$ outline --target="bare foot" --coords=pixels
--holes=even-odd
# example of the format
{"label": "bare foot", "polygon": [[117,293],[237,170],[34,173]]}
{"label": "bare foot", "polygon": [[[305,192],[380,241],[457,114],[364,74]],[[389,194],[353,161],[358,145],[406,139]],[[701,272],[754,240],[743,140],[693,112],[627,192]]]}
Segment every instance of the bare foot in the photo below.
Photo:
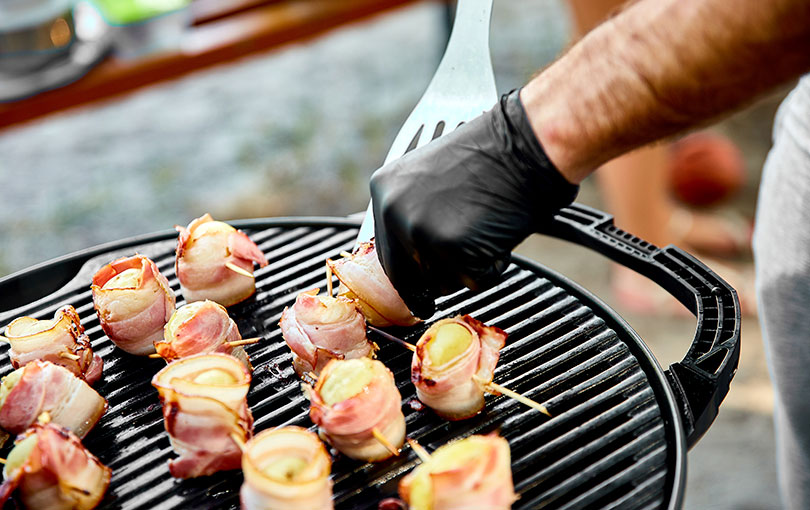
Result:
{"label": "bare foot", "polygon": [[726,216],[716,213],[693,212],[682,208],[675,208],[669,222],[669,227],[672,243],[688,251],[721,258],[732,258],[744,255],[750,254],[752,229],[750,224],[740,217]]}

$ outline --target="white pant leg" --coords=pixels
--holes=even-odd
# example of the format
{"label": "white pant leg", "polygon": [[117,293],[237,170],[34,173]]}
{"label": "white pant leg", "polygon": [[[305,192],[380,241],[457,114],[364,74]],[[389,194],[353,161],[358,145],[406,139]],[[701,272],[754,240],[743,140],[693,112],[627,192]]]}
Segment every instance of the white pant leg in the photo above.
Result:
{"label": "white pant leg", "polygon": [[774,130],[774,145],[765,164],[759,195],[754,242],[758,305],[769,368],[776,393],[775,417],[778,473],[782,500],[787,510],[810,510],[810,82],[806,77],[780,107]]}

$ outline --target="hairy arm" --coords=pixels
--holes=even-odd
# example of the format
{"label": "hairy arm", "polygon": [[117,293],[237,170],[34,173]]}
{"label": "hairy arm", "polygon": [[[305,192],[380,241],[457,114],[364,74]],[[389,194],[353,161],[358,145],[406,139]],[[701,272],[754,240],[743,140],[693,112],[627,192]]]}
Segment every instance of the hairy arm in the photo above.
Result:
{"label": "hairy arm", "polygon": [[711,120],[750,101],[775,86],[810,70],[810,2],[801,0],[640,0],[598,27],[523,88],[521,96],[534,131],[549,157],[569,181],[578,183],[599,165],[629,150]]}

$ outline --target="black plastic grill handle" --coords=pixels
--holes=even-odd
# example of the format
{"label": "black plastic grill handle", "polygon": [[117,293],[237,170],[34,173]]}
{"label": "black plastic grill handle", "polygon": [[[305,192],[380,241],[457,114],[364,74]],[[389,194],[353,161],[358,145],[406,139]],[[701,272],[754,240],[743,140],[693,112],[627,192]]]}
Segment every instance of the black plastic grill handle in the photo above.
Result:
{"label": "black plastic grill handle", "polygon": [[665,373],[677,400],[689,449],[701,438],[717,416],[719,406],[728,392],[730,382],[737,369],[740,353],[741,311],[736,291],[704,264],[682,250],[671,245],[661,249],[614,226],[612,215],[578,204],[574,204],[558,212],[550,226],[541,232],[585,246],[651,279],[675,297],[697,317],[695,336],[683,360],[671,365]]}

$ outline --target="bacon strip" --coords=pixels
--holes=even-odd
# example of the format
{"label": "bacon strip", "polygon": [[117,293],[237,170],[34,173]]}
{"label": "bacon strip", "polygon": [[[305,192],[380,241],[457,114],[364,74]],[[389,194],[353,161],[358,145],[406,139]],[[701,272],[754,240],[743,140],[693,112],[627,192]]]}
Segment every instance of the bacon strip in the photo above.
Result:
{"label": "bacon strip", "polygon": [[[246,510],[332,510],[332,482],[329,478],[331,467],[331,459],[320,439],[314,434],[300,427],[290,426],[263,431],[247,443],[242,458],[242,468],[244,475],[244,482],[240,491],[241,509]],[[292,479],[284,479],[267,473],[267,469],[275,463],[290,458],[301,459],[305,464]]]}
{"label": "bacon strip", "polygon": [[[131,257],[121,258],[101,268],[93,277],[92,289],[94,305],[104,332],[118,347],[131,354],[144,355],[154,352],[154,342],[162,337],[164,326],[175,309],[175,297],[165,276],[161,274],[154,262],[142,255],[136,255]],[[132,285],[105,287],[108,282],[117,275],[131,269],[138,271],[137,283]]]}
{"label": "bacon strip", "polygon": [[421,321],[411,313],[385,274],[377,255],[373,241],[360,244],[351,255],[336,261],[329,259],[325,262],[330,270],[335,273],[341,283],[339,294],[355,300],[370,324],[379,327],[385,327],[393,325],[404,326],[411,326]]}
{"label": "bacon strip", "polygon": [[43,412],[48,412],[53,422],[67,428],[80,437],[84,437],[98,421],[107,409],[107,402],[83,380],[78,378],[65,368],[46,361],[34,360],[16,371],[19,379],[8,392],[6,377],[0,394],[5,396],[0,405],[0,427],[11,433],[20,433],[32,426]]}
{"label": "bacon strip", "polygon": [[209,299],[227,307],[238,303],[251,296],[255,291],[255,279],[237,273],[228,268],[226,264],[234,265],[252,274],[254,262],[263,268],[268,262],[261,250],[247,235],[222,222],[214,221],[210,214],[205,215],[192,221],[187,227],[175,226],[179,233],[175,265],[177,275],[181,285],[181,291],[187,302]]}
{"label": "bacon strip", "polygon": [[[196,354],[203,354],[216,352],[233,356],[240,360],[248,369],[252,370],[248,356],[243,347],[228,344],[242,339],[241,335],[236,324],[230,317],[226,309],[221,305],[212,301],[204,301],[187,304],[175,311],[164,329],[163,338],[154,344],[159,355],[169,362]],[[193,313],[190,317],[180,320],[184,310]]]}
{"label": "bacon strip", "polygon": [[365,320],[353,301],[343,297],[317,296],[319,290],[315,289],[298,295],[293,306],[285,308],[279,324],[281,328],[283,337],[293,352],[293,365],[299,376],[311,371],[318,375],[330,359],[353,359],[363,357],[372,357],[377,347],[366,338]]}
{"label": "bacon strip", "polygon": [[[492,380],[495,367],[499,358],[499,351],[505,344],[507,334],[497,327],[487,326],[468,315],[440,320],[431,326],[422,336],[417,343],[411,366],[411,379],[415,386],[419,400],[431,408],[441,417],[450,420],[461,420],[474,416],[484,408],[484,391],[482,385]],[[472,341],[466,350],[453,359],[441,366],[435,366],[426,346],[441,326],[449,323],[456,323],[468,329],[473,335]],[[481,379],[476,381],[474,375]]]}
{"label": "bacon strip", "polygon": [[[431,460],[419,466],[401,480],[399,487],[400,496],[409,504],[414,504],[414,499],[419,498],[419,503],[433,510],[508,510],[517,498],[513,486],[509,444],[505,439],[493,434],[485,436],[474,435],[462,440],[442,446],[433,453]],[[456,448],[465,442],[466,454],[448,455],[450,448]],[[417,485],[421,485],[417,494],[410,491]]]}
{"label": "bacon strip", "polygon": [[331,444],[340,451],[351,458],[373,462],[383,461],[393,454],[375,438],[373,433],[375,429],[397,448],[402,446],[405,436],[405,422],[401,407],[401,395],[396,387],[393,375],[380,361],[370,359],[375,374],[370,382],[359,394],[329,406],[325,403],[320,392],[331,371],[339,364],[347,361],[332,360],[324,368],[317,383],[311,392],[310,419],[319,426],[321,433],[326,436]]}
{"label": "bacon strip", "polygon": [[85,333],[78,314],[73,306],[68,305],[57,310],[52,320],[38,320],[32,317],[20,317],[11,322],[5,329],[5,338],[10,344],[9,355],[13,368],[18,368],[34,360],[45,360],[64,367],[78,377],[82,378],[92,385],[100,379],[103,367],[103,361],[100,356],[94,354],[88,337]]}
{"label": "bacon strip", "polygon": [[246,442],[252,435],[253,419],[246,401],[251,379],[250,374],[244,364],[232,356],[216,353],[195,355],[172,362],[154,376],[151,384],[157,388],[163,407],[164,423],[174,450],[179,454],[179,458],[169,461],[169,468],[171,475],[178,478],[189,478],[209,475],[222,470],[240,469],[242,450],[232,436],[237,436],[240,442]]}
{"label": "bacon strip", "polygon": [[0,504],[5,503],[15,489],[19,489],[20,498],[26,508],[57,510],[90,510],[96,507],[102,499],[110,482],[111,470],[85,449],[78,438],[69,431],[52,424],[37,424],[19,437],[16,442],[19,443],[29,437],[36,436],[36,443],[24,463],[12,472],[3,471],[5,479],[0,489]]}

